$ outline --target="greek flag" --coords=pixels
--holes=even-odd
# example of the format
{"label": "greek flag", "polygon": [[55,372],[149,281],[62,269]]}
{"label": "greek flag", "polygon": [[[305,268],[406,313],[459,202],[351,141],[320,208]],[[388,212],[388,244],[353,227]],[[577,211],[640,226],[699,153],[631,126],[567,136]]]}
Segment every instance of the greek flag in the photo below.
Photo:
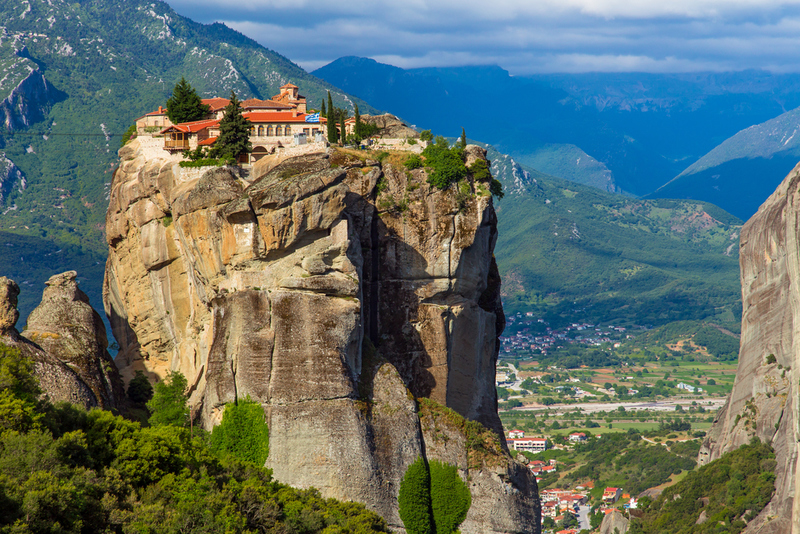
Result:
{"label": "greek flag", "polygon": [[306,115],[305,120],[306,123],[319,123],[320,121],[320,114],[318,113],[314,113],[316,114],[312,114]]}

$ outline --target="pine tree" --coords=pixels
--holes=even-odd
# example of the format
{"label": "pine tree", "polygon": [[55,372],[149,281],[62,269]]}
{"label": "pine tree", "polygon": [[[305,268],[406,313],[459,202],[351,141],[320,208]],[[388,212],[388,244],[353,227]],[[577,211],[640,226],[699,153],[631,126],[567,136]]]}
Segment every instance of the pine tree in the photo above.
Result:
{"label": "pine tree", "polygon": [[224,110],[224,115],[219,124],[220,133],[214,145],[211,155],[214,157],[227,157],[238,158],[240,155],[248,153],[253,149],[249,139],[251,124],[249,120],[243,117],[240,102],[232,90],[230,101]]}
{"label": "pine tree", "polygon": [[323,98],[321,105],[320,116],[322,117],[326,117],[327,115],[326,108],[326,104],[324,99]]}
{"label": "pine tree", "polygon": [[336,119],[336,111],[333,105],[331,96],[330,91],[328,91],[327,100],[328,98],[327,129],[327,135],[329,143],[333,144],[337,142],[337,138]]}
{"label": "pine tree", "polygon": [[466,136],[464,128],[462,126],[462,131],[460,139],[460,145],[462,149],[466,148],[467,143],[466,138]]}
{"label": "pine tree", "polygon": [[175,124],[194,121],[202,119],[210,110],[208,105],[203,104],[195,89],[182,77],[180,81],[175,85],[172,95],[167,101],[167,115],[171,122]]}

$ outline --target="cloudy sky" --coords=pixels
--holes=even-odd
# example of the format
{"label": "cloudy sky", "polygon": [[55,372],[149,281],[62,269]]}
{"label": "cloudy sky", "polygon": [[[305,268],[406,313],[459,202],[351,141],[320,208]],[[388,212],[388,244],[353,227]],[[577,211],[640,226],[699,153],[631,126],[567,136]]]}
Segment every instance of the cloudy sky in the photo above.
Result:
{"label": "cloudy sky", "polygon": [[221,21],[312,71],[341,56],[358,55],[405,68],[436,66],[497,64],[516,75],[546,72],[627,71],[665,72],[716,71],[761,68],[779,72],[800,72],[800,0],[357,0],[166,0],[179,13],[202,23]]}

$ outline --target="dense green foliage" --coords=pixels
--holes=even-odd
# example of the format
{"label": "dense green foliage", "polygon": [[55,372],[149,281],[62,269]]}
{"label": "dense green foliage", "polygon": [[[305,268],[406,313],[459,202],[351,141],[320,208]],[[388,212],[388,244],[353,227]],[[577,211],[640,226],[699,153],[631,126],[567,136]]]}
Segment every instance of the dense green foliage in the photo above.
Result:
{"label": "dense green foliage", "polygon": [[144,404],[151,400],[154,392],[153,387],[146,375],[141,370],[137,370],[135,376],[130,381],[128,385],[127,394],[130,400],[135,403]]}
{"label": "dense green foliage", "polygon": [[182,532],[248,534],[264,533],[365,534],[388,531],[385,521],[359,504],[323,499],[316,490],[297,490],[272,480],[270,471],[229,457],[219,459],[206,447],[204,433],[170,425],[147,428],[106,411],[96,409],[89,411],[67,404],[54,405],[32,399],[39,391],[28,362],[15,351],[0,344],[0,410],[20,402],[36,413],[33,423],[18,420],[0,428],[0,533],[62,533],[177,534]]}
{"label": "dense green foliage", "polygon": [[249,120],[243,116],[243,112],[239,101],[235,93],[231,92],[228,105],[224,108],[224,114],[219,124],[219,128],[220,132],[210,154],[214,158],[237,157],[252,151],[252,146],[250,140],[250,132],[251,124]]}
{"label": "dense green foliage", "polygon": [[575,451],[585,455],[585,465],[570,473],[569,480],[593,480],[611,486],[620,486],[632,494],[637,494],[647,489],[667,482],[671,475],[692,470],[697,464],[689,451],[683,450],[684,455],[669,450],[660,444],[654,445],[641,440],[639,434],[606,433],[600,438],[590,440],[584,444],[576,445]]}
{"label": "dense green foliage", "polygon": [[399,515],[408,534],[432,534],[432,521],[430,475],[427,466],[421,456],[416,461],[409,466],[401,482],[398,499]]}
{"label": "dense green foliage", "polygon": [[404,164],[408,170],[412,170],[420,168],[424,166],[422,159],[418,154],[411,154],[404,160]]}
{"label": "dense green foliage", "polygon": [[401,483],[399,498],[399,513],[408,534],[453,534],[464,520],[471,505],[471,495],[468,487],[461,478],[456,467],[436,460],[431,460],[427,466],[421,456],[408,468]]}
{"label": "dense green foliage", "polygon": [[265,465],[269,452],[269,429],[265,419],[264,410],[258,402],[247,397],[234,403],[226,404],[221,423],[214,428],[210,437],[210,446],[213,451],[221,455],[228,454],[243,462],[248,462],[260,466]]}
{"label": "dense green foliage", "polygon": [[210,110],[209,106],[202,103],[201,99],[194,88],[186,80],[183,76],[173,89],[172,95],[167,100],[167,116],[173,124],[195,121],[202,119]]}
{"label": "dense green foliage", "polygon": [[41,404],[38,398],[41,392],[38,384],[33,375],[33,364],[30,360],[22,358],[18,350],[0,343],[0,430],[27,431],[38,426],[43,415],[40,409]]}
{"label": "dense green foliage", "polygon": [[425,158],[425,165],[431,169],[428,179],[429,183],[440,189],[445,189],[462,178],[467,174],[467,170],[464,164],[463,155],[463,149],[459,146],[450,147],[448,140],[441,136],[437,136],[434,142],[430,144],[424,149],[423,154]]}
{"label": "dense green foliage", "polygon": [[151,425],[169,425],[182,427],[188,425],[189,410],[185,393],[189,382],[181,372],[170,372],[164,381],[156,383],[152,397],[146,404],[152,415],[148,418]]}
{"label": "dense green foliage", "polygon": [[436,460],[431,460],[429,463],[432,513],[436,534],[451,534],[457,531],[458,526],[463,522],[471,505],[471,495],[468,487],[461,478],[456,467]]}
{"label": "dense green foliage", "polygon": [[[773,472],[776,464],[771,448],[755,439],[751,444],[743,446],[700,468],[675,485],[667,488],[657,499],[651,502],[645,501],[641,509],[643,515],[640,521],[633,521],[630,532],[634,534],[701,534],[710,533],[738,534],[747,525],[743,519],[750,520],[756,516],[770,500],[774,490],[775,476]],[[697,525],[697,520],[704,511],[707,520]]]}

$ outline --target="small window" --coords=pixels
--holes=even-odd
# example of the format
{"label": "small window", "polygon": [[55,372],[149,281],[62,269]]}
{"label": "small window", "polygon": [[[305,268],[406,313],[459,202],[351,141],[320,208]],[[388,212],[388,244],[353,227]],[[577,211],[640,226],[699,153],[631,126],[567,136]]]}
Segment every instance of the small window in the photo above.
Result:
{"label": "small window", "polygon": [[310,129],[308,128],[304,128],[303,130],[303,134],[307,136],[310,134]]}
{"label": "small window", "polygon": [[263,125],[259,125],[258,128],[258,135],[259,137],[264,136],[264,129]]}
{"label": "small window", "polygon": [[282,131],[282,127],[283,126],[280,125],[276,126],[276,136],[281,136],[283,135]]}
{"label": "small window", "polygon": [[291,126],[287,125],[286,127],[285,125],[285,131],[284,135],[288,136],[291,135],[292,131],[291,130]]}
{"label": "small window", "polygon": [[267,128],[267,136],[272,136],[274,135],[273,126],[274,125],[269,125]]}

